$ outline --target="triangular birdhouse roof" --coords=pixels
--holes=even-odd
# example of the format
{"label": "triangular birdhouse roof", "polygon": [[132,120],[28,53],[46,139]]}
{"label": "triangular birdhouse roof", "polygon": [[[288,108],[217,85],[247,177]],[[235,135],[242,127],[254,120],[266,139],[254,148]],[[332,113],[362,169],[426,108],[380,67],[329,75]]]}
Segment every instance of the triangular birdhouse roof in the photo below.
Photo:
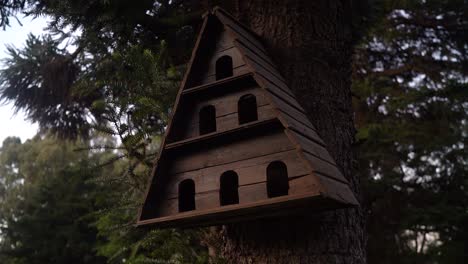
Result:
{"label": "triangular birdhouse roof", "polygon": [[[181,85],[161,147],[153,174],[153,178],[149,185],[145,200],[145,205],[140,213],[138,223],[140,225],[156,222],[150,217],[142,217],[145,213],[145,206],[154,201],[151,197],[155,193],[151,189],[158,184],[158,172],[159,162],[165,154],[165,150],[205,139],[216,135],[204,135],[179,141],[171,142],[167,140],[174,128],[174,119],[178,114],[181,102],[192,94],[231,82],[235,82],[241,79],[249,79],[256,83],[263,91],[274,109],[275,119],[280,122],[289,140],[295,147],[297,153],[307,165],[309,170],[319,181],[322,187],[321,195],[344,205],[358,205],[357,201],[349,186],[349,182],[342,174],[327,149],[326,145],[320,137],[316,129],[308,119],[305,111],[300,105],[284,79],[279,72],[275,64],[257,36],[246,27],[237,21],[221,8],[216,8],[204,15],[204,21]],[[221,27],[227,33],[248,69],[245,73],[209,83],[198,82],[199,73],[194,70],[204,62],[200,59],[203,49],[213,47],[213,36],[211,31]]]}

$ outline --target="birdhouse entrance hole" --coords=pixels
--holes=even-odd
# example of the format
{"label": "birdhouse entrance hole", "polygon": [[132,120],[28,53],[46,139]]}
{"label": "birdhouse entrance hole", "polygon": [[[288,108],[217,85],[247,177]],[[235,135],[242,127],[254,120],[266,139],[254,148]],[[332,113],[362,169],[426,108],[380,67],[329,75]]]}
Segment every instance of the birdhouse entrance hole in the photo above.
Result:
{"label": "birdhouse entrance hole", "polygon": [[269,198],[277,197],[279,196],[288,195],[289,186],[287,168],[283,162],[279,161],[271,162],[267,168],[267,194]]}
{"label": "birdhouse entrance hole", "polygon": [[194,181],[190,179],[186,179],[179,183],[179,212],[183,212],[188,211],[195,210],[195,185]]}
{"label": "birdhouse entrance hole", "polygon": [[238,118],[239,124],[242,124],[258,120],[257,105],[256,98],[253,94],[248,94],[241,97],[238,102]]}
{"label": "birdhouse entrance hole", "polygon": [[209,133],[217,131],[216,130],[216,110],[214,106],[210,105],[209,105],[202,108],[199,113],[199,134],[201,135]]}
{"label": "birdhouse entrance hole", "polygon": [[233,171],[227,171],[222,174],[220,180],[220,202],[222,206],[224,205],[237,204],[239,203],[238,184],[238,175]]}
{"label": "birdhouse entrance hole", "polygon": [[231,57],[226,55],[219,58],[216,62],[216,80],[218,80],[223,79],[228,77],[233,76],[233,64],[232,59]]}

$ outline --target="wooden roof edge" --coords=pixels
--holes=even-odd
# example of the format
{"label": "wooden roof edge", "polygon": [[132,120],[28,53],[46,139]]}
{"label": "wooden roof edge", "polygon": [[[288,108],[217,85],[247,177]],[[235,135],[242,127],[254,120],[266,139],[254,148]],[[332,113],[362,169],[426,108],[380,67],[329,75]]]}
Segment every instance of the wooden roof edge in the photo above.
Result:
{"label": "wooden roof edge", "polygon": [[332,199],[339,200],[350,205],[355,206],[360,206],[359,200],[357,199],[356,195],[349,185],[329,178],[318,176],[318,178],[321,184],[326,190],[320,193],[325,197],[328,197]]}
{"label": "wooden roof edge", "polygon": [[[307,164],[309,168],[311,173],[315,175],[315,171],[314,164],[302,154],[303,148],[298,140],[293,137],[295,136],[291,133],[288,133],[288,129],[291,125],[287,122],[287,119],[282,117],[285,113],[283,113],[283,109],[278,105],[272,97],[273,95],[269,93],[267,82],[266,84],[263,76],[257,76],[257,70],[255,65],[253,65],[249,59],[246,59],[246,55],[242,48],[237,47],[241,53],[244,60],[250,69],[256,82],[258,83],[260,87],[264,89],[266,95],[270,103],[274,108],[278,119],[281,123],[285,129],[285,132],[291,142],[295,147],[299,154],[302,160]],[[347,180],[341,174],[336,176],[335,175],[337,182],[338,180],[343,184],[347,184]],[[314,140],[314,142],[322,146],[328,152],[326,148],[323,143],[323,139],[319,138],[321,140]],[[309,128],[316,130],[307,118],[307,121],[311,124]],[[331,165],[335,166],[334,161],[328,163]],[[293,100],[297,102],[296,98],[292,97]],[[230,34],[235,34],[234,32]],[[285,86],[289,89],[289,87]],[[307,126],[303,124],[305,127]]]}
{"label": "wooden roof edge", "polygon": [[140,220],[143,213],[143,209],[146,202],[148,198],[149,193],[156,174],[157,167],[157,163],[161,158],[164,149],[166,144],[166,139],[170,132],[172,126],[173,120],[175,116],[181,96],[191,71],[192,66],[199,48],[200,43],[203,36],[208,23],[209,16],[203,16],[203,22],[196,41],[189,61],[188,66],[185,72],[178,91],[174,105],[171,112],[166,131],[165,131],[163,136],[158,154],[154,160],[154,165],[151,174],[151,178],[146,188],[143,202],[143,206],[139,210],[137,214],[137,219]]}
{"label": "wooden roof edge", "polygon": [[256,39],[261,42],[262,42],[262,39],[246,25],[238,20],[228,12],[222,8],[218,6],[215,6],[212,11],[214,15],[218,15],[219,11],[220,12],[225,16],[240,26],[249,33]]}

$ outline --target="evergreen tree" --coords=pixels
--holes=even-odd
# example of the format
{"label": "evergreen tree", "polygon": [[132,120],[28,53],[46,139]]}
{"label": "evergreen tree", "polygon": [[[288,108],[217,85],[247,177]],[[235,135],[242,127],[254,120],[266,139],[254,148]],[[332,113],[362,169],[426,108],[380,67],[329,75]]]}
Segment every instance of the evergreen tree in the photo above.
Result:
{"label": "evergreen tree", "polygon": [[97,208],[95,204],[95,198],[98,193],[95,185],[87,181],[100,171],[87,170],[91,162],[85,153],[78,153],[73,150],[73,144],[61,144],[50,138],[37,137],[21,145],[19,138],[8,138],[4,141],[0,154],[0,180],[2,191],[0,201],[0,261],[7,264],[14,263],[101,263],[105,262],[105,258],[97,256],[95,247],[97,240],[97,229],[92,226],[93,219],[89,217]]}
{"label": "evergreen tree", "polygon": [[[369,212],[369,224],[368,263],[457,263],[464,258],[467,238],[466,189],[466,143],[467,83],[467,5],[465,0],[415,0],[409,1],[389,0],[348,2],[342,1],[234,1],[218,1],[258,34],[275,57],[275,61],[329,147],[331,152],[357,191],[359,180],[363,182],[364,211],[339,211],[311,219],[319,229],[303,227],[309,223],[286,224],[298,228],[276,236],[274,241],[294,241],[280,249],[261,239],[266,228],[276,231],[282,220],[266,225],[262,222],[230,226],[223,229],[224,243],[214,245],[222,247],[225,256],[232,262],[255,261],[297,262],[308,261],[364,263],[363,213]],[[196,237],[200,234],[176,230],[145,232],[130,227],[151,167],[183,67],[187,59],[199,21],[199,14],[216,1],[56,1],[30,1],[24,12],[30,15],[48,15],[53,19],[48,31],[53,35],[42,38],[31,37],[25,50],[11,48],[7,66],[0,74],[0,98],[14,102],[18,109],[25,109],[31,119],[67,138],[92,135],[92,130],[120,137],[122,146],[96,144],[93,151],[114,148],[114,156],[101,160],[101,165],[119,162],[118,170],[97,177],[113,188],[103,203],[114,208],[101,215],[97,222],[100,235],[108,240],[99,245],[99,253],[117,262],[130,259],[136,262],[164,256],[165,260],[180,257],[189,262],[205,259]],[[355,144],[350,102],[350,68],[352,45],[354,45],[353,84],[354,122],[358,129]],[[20,11],[22,1],[10,1],[21,5],[0,8],[0,15]],[[70,41],[74,50],[60,48],[61,41]],[[352,145],[359,153],[359,159],[354,161]],[[196,254],[189,254],[191,246],[196,248]],[[15,185],[14,173],[9,183]],[[295,236],[304,238],[298,243]]]}
{"label": "evergreen tree", "polygon": [[353,90],[355,97],[356,124],[359,130],[357,136],[360,151],[359,172],[363,181],[367,199],[365,206],[371,212],[368,219],[369,239],[368,259],[370,263],[461,263],[466,258],[467,234],[466,223],[468,216],[466,209],[468,198],[466,177],[468,157],[464,149],[467,141],[468,84],[466,77],[468,73],[468,6],[466,1],[381,1],[373,23],[368,33],[357,47],[354,67]]}

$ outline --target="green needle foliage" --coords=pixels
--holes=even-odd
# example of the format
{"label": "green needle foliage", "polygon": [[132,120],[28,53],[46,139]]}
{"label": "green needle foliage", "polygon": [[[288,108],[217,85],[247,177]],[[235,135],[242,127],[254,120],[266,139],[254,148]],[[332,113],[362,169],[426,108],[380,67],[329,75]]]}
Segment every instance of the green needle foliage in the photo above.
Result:
{"label": "green needle foliage", "polygon": [[0,154],[0,210],[0,262],[5,264],[16,263],[102,263],[106,260],[96,254],[97,230],[92,224],[93,220],[89,215],[97,209],[95,201],[99,193],[96,185],[88,182],[90,178],[94,177],[101,172],[97,170],[92,171],[87,169],[96,157],[89,158],[87,153],[78,153],[73,150],[73,145],[58,142],[49,138],[36,137],[22,144],[18,138],[7,138],[3,143]]}
{"label": "green needle foliage", "polygon": [[468,85],[467,80],[468,66],[468,7],[465,1],[381,1],[380,10],[385,15],[380,15],[356,50],[355,70],[353,84],[360,156],[358,173],[362,176],[367,207],[369,211],[369,263],[461,263],[467,257],[466,249],[467,245],[468,197],[467,189],[468,153],[464,150],[467,142]]}
{"label": "green needle foliage", "polygon": [[[6,64],[0,72],[0,98],[4,101],[13,102],[17,109],[25,110],[30,119],[39,123],[44,133],[53,133],[64,139],[88,138],[92,143],[78,148],[85,153],[99,155],[93,166],[99,173],[90,173],[89,184],[99,189],[99,195],[93,197],[95,203],[87,213],[93,211],[91,226],[95,233],[93,252],[112,263],[144,263],[170,260],[176,263],[207,263],[206,246],[214,246],[204,230],[137,230],[133,226],[138,208],[165,128],[181,75],[191,50],[205,1],[161,1],[55,0],[23,1],[7,0],[0,3],[0,26],[8,25],[7,16],[21,13],[31,16],[47,16],[51,20],[47,35],[42,37],[30,36],[24,49],[10,48]],[[464,0],[379,0],[375,1],[359,1],[366,20],[356,22],[358,37],[353,65],[353,91],[357,132],[358,171],[363,183],[364,203],[368,213],[368,263],[461,263],[468,257],[466,252],[468,237],[467,153],[465,149],[468,134],[467,119],[468,103],[467,99],[468,3]],[[10,201],[22,191],[22,178],[17,178],[16,168],[5,163],[1,176],[0,194],[2,201]],[[22,145],[10,138],[4,147],[13,149]],[[5,215],[14,220],[14,209],[5,209]],[[10,239],[5,236],[2,245],[11,247]],[[0,156],[14,158],[13,150]],[[47,171],[54,167],[43,164],[40,170]],[[41,251],[46,249],[37,244],[30,244]],[[70,229],[76,230],[77,226],[67,222]],[[20,208],[21,202],[10,208]],[[117,138],[117,144],[108,137]]]}

